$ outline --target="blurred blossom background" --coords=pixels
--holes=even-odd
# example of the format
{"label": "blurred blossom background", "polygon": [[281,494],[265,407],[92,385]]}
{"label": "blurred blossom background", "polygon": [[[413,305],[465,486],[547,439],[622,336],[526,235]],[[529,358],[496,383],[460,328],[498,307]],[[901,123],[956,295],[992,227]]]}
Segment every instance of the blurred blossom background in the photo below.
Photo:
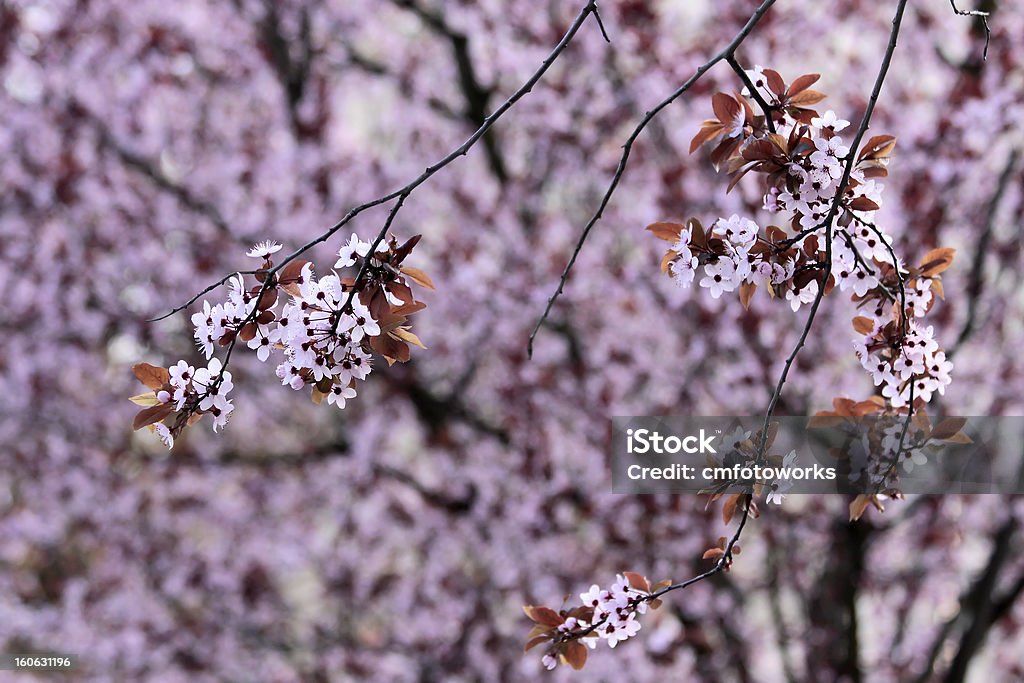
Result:
{"label": "blurred blossom background", "polygon": [[[541,82],[470,152],[413,193],[395,224],[396,236],[424,235],[410,262],[434,277],[415,329],[428,347],[405,366],[379,367],[345,410],[313,405],[242,348],[232,359],[237,408],[224,435],[197,424],[168,453],[152,433],[131,431],[134,362],[199,361],[187,313],[146,324],[232,270],[252,268],[244,252],[256,240],[279,239],[287,252],[322,232],[353,206],[408,182],[462,141],[538,67],[584,3],[580,0],[121,1],[0,1],[0,509],[0,652],[55,651],[80,655],[80,667],[62,681],[562,681],[1023,681],[1024,502],[997,496],[914,498],[850,525],[842,497],[791,497],[750,524],[734,571],[674,594],[628,644],[594,652],[584,673],[541,671],[539,651],[524,655],[524,603],[556,605],[625,569],[679,581],[708,567],[699,557],[728,527],[697,497],[612,495],[607,459],[610,416],[761,414],[805,316],[760,293],[745,313],[735,297],[678,289],[657,269],[664,246],[642,229],[654,220],[763,214],[757,181],[743,182],[729,196],[703,151],[686,153],[715,91],[740,88],[728,66],[718,65],[641,136],[623,181],[528,360],[525,343],[637,120],[731,39],[757,6],[748,0],[604,0],[610,46],[591,19]],[[941,345],[955,349],[953,385],[931,411],[963,415],[1020,415],[1024,409],[1024,301],[1021,297],[1022,164],[1009,165],[1024,144],[1024,6],[981,0],[993,32],[986,62],[981,20],[955,15],[945,0],[913,0],[870,131],[899,138],[879,219],[911,263],[936,245],[957,247],[956,265],[945,276],[946,299],[929,315]],[[737,53],[744,65],[774,67],[787,79],[820,71],[825,107],[858,122],[887,42],[895,1],[790,2],[773,7]],[[853,304],[830,296],[785,390],[781,415],[828,409],[834,396],[868,397],[873,387],[851,351]],[[363,239],[376,234],[387,214],[383,208],[365,212],[352,226]],[[312,261],[326,269],[348,232],[313,251]]]}

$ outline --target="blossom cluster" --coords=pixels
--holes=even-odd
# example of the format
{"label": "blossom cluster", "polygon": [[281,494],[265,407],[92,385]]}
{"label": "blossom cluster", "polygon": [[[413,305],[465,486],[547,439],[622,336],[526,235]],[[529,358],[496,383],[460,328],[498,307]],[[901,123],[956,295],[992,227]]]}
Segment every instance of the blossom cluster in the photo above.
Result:
{"label": "blossom cluster", "polygon": [[706,229],[693,217],[683,224],[659,222],[647,228],[672,245],[662,261],[662,270],[683,288],[695,282],[714,298],[735,291],[746,308],[758,286],[788,302],[794,311],[838,287],[867,313],[853,320],[860,337],[854,340],[855,352],[889,406],[897,410],[917,401],[925,403],[949,384],[952,365],[934,338],[934,328],[919,321],[943,295],[940,273],[952,264],[953,250],[942,248],[928,252],[919,268],[907,269],[893,251],[892,240],[873,220],[882,203],[882,182],[896,139],[885,134],[872,137],[855,153],[840,134],[850,125],[831,109],[821,114],[809,107],[825,97],[809,87],[819,78],[816,74],[802,76],[788,86],[777,72],[758,67],[745,73],[759,100],[767,105],[764,115],[755,116],[748,88],[735,95],[718,93],[711,99],[716,118],[705,121],[692,143],[691,152],[704,143],[718,140],[710,160],[733,176],[730,189],[748,172],[761,173],[765,179],[764,206],[773,223],[762,227],[754,219],[736,215],[718,218]]}
{"label": "blossom cluster", "polygon": [[[170,448],[183,429],[207,414],[212,415],[214,432],[225,425],[234,407],[228,396],[234,384],[225,362],[213,356],[218,348],[227,347],[228,355],[240,340],[264,363],[280,350],[281,354],[275,373],[282,384],[296,390],[311,387],[312,401],[342,407],[357,394],[356,383],[368,377],[374,352],[390,363],[409,360],[409,344],[423,347],[419,338],[408,329],[408,317],[425,306],[414,298],[407,279],[432,289],[431,279],[421,271],[401,264],[419,241],[418,235],[400,246],[393,238],[370,257],[371,244],[354,235],[338,252],[337,269],[359,267],[355,277],[345,277],[334,271],[317,279],[311,262],[291,258],[275,269],[272,258],[283,247],[274,241],[257,244],[246,255],[261,260],[261,267],[254,272],[257,282],[248,288],[241,273],[230,278],[226,301],[213,304],[204,300],[201,309],[191,316],[197,346],[209,364],[197,370],[184,359],[165,369],[142,363],[133,368],[137,378],[154,391],[131,398],[144,409],[135,417],[134,429],[149,425]],[[279,307],[281,293],[289,299]]]}
{"label": "blossom cluster", "polygon": [[561,663],[580,669],[586,661],[586,648],[594,649],[602,639],[611,648],[637,634],[641,627],[638,616],[646,613],[649,607],[655,609],[661,605],[656,596],[658,591],[670,585],[670,581],[664,581],[652,587],[647,578],[632,572],[617,574],[614,582],[606,590],[595,584],[587,591],[579,595],[582,605],[558,613],[548,607],[528,606],[523,609],[536,624],[528,637],[527,650],[543,643],[550,643],[541,662],[549,671]]}
{"label": "blossom cluster", "polygon": [[[875,396],[868,400],[859,402],[843,398],[834,398],[832,410],[818,412],[809,422],[809,429],[826,428],[831,435],[844,434],[843,440],[836,443],[833,452],[836,461],[847,469],[842,473],[856,491],[867,492],[860,496],[858,504],[872,502],[878,507],[881,499],[901,496],[899,489],[899,469],[911,474],[915,467],[926,464],[933,454],[951,444],[969,444],[973,441],[963,430],[967,420],[961,417],[948,417],[935,423],[924,409],[917,410],[912,420],[892,410],[882,396]],[[854,519],[864,510],[860,506],[856,514],[850,513]]]}

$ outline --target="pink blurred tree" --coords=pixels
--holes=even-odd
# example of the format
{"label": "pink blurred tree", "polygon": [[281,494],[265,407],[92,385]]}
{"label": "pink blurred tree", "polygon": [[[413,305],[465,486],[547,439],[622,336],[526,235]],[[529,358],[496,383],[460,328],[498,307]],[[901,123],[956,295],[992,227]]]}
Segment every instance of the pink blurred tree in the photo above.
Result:
{"label": "pink blurred tree", "polygon": [[[251,243],[272,237],[294,249],[364,200],[397,188],[455,147],[532,74],[580,10],[576,3],[138,3],[8,2],[0,11],[0,80],[4,88],[0,281],[6,285],[0,421],[0,650],[61,649],[82,654],[85,678],[321,680],[516,680],[533,676],[540,664],[521,655],[522,603],[547,602],[627,567],[658,577],[701,573],[707,540],[725,533],[718,514],[690,497],[614,497],[606,480],[606,415],[763,412],[801,320],[758,296],[746,311],[735,299],[690,296],[651,272],[661,253],[638,227],[667,216],[753,214],[761,206],[761,188],[743,182],[724,200],[719,176],[686,149],[715,90],[734,91],[736,75],[724,64],[714,68],[638,137],[628,169],[527,359],[527,338],[639,118],[731,40],[754,10],[753,3],[609,3],[601,8],[612,45],[588,24],[540,82],[470,153],[408,198],[394,232],[425,235],[415,254],[437,283],[416,330],[430,350],[408,364],[381,369],[344,413],[317,409],[277,386],[253,356],[232,360],[235,381],[246,393],[223,437],[194,427],[167,453],[145,433],[130,439],[129,364],[142,357],[169,366],[192,342],[187,315],[144,323],[236,268]],[[752,529],[741,561],[645,618],[646,637],[591,659],[587,675],[718,680],[962,680],[970,667],[1015,675],[1021,636],[1020,502],[1005,498],[917,498],[881,516],[848,523],[845,500],[820,497],[773,509]],[[988,60],[982,19],[957,16],[944,3],[910,4],[875,125],[900,139],[881,215],[909,263],[941,244],[957,247],[959,268],[947,272],[946,290],[960,293],[933,314],[941,338],[956,339],[957,387],[937,404],[944,413],[1013,415],[1021,410],[1019,247],[1015,232],[1024,208],[1018,158],[1023,12],[1011,3],[990,4]],[[801,3],[774,6],[738,51],[745,64],[770,64],[788,75],[819,69],[832,106],[852,118],[865,107],[896,4],[853,2],[838,8]],[[836,301],[822,307],[816,325],[840,335],[810,335],[778,402],[779,413],[802,414],[872,388],[848,351],[850,308]],[[362,213],[351,229],[371,237],[387,218],[383,207]],[[339,243],[311,249],[310,261],[333,262]]]}

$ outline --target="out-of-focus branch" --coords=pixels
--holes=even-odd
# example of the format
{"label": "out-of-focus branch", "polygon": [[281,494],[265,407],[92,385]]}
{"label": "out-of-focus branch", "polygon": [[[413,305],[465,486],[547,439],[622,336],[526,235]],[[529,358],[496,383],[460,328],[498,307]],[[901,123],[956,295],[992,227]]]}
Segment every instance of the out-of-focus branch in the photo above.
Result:
{"label": "out-of-focus branch", "polygon": [[[940,628],[939,635],[932,647],[924,668],[916,681],[922,683],[932,680],[936,663],[956,630],[960,633],[959,648],[943,680],[947,683],[957,683],[963,681],[970,661],[980,648],[985,636],[995,620],[993,608],[996,602],[992,595],[1006,562],[1013,557],[1011,541],[1019,526],[1017,519],[1011,516],[1001,524],[992,537],[992,549],[985,567],[979,574],[971,587],[960,599],[961,610]],[[1024,583],[1019,588],[1015,587],[1005,597],[1017,598],[1013,591],[1024,590]]]}
{"label": "out-of-focus branch", "polygon": [[305,92],[312,63],[312,48],[311,25],[308,8],[302,7],[299,18],[299,47],[297,56],[293,56],[287,41],[281,32],[277,3],[273,0],[263,0],[264,14],[258,23],[259,34],[267,48],[268,59],[284,90],[286,106],[293,129],[297,133],[301,133],[303,129],[298,112],[298,106]]}
{"label": "out-of-focus branch", "polygon": [[951,358],[973,333],[975,328],[979,302],[982,294],[984,283],[984,265],[990,244],[998,210],[1020,155],[1020,149],[1012,149],[997,182],[996,188],[987,208],[983,231],[978,240],[967,285],[968,314],[957,340],[947,355]]}
{"label": "out-of-focus branch", "polygon": [[[413,13],[430,29],[447,40],[451,46],[458,75],[458,82],[465,101],[464,117],[474,126],[482,126],[485,120],[489,103],[494,90],[493,86],[485,86],[480,82],[470,51],[469,37],[449,24],[443,15],[427,9],[414,0],[392,0],[396,5]],[[508,180],[507,168],[500,151],[497,139],[492,131],[481,140],[492,173],[501,184]]]}
{"label": "out-of-focus branch", "polygon": [[214,204],[197,196],[188,188],[171,179],[160,167],[158,163],[129,148],[113,134],[108,125],[80,102],[73,100],[68,103],[68,112],[73,116],[84,118],[97,133],[100,146],[114,154],[125,166],[137,172],[152,182],[154,186],[172,196],[186,208],[206,218],[224,235],[231,236],[230,226]]}

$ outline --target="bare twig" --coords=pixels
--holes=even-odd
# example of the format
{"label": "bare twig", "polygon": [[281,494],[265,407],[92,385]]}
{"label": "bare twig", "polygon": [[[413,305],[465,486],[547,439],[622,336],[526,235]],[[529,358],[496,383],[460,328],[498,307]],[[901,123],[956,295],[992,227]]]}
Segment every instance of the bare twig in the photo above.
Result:
{"label": "bare twig", "polygon": [[564,269],[555,292],[549,298],[543,313],[540,317],[530,335],[528,343],[528,355],[532,357],[534,341],[537,334],[549,315],[554,303],[563,291],[566,282],[585,241],[596,223],[600,220],[625,171],[635,141],[656,116],[664,109],[688,90],[709,70],[717,63],[733,55],[739,46],[776,0],[764,0],[751,16],[741,30],[725,48],[697,69],[693,75],[678,88],[644,115],[625,142],[617,168],[598,207],[583,229]]}
{"label": "bare twig", "polygon": [[765,101],[733,54],[726,57],[730,66],[744,84],[753,98],[763,111],[767,128],[772,133],[776,132],[775,124],[773,118],[773,108]]}
{"label": "bare twig", "polygon": [[[850,179],[855,160],[855,151],[869,126],[872,114],[886,76],[894,53],[907,0],[900,0],[893,21],[888,45],[871,93],[868,104],[850,148],[851,152],[847,159],[842,177],[828,215],[818,228],[826,228],[826,253],[825,270],[802,332],[797,343],[788,357],[765,414],[758,451],[758,459],[762,458],[765,452],[769,423],[777,405],[792,365],[804,345],[823,297],[832,266],[831,245],[832,224]],[[648,599],[653,600],[673,591],[682,589],[704,580],[724,571],[731,563],[734,549],[740,538],[751,513],[753,505],[752,497],[747,497],[737,529],[724,548],[725,552],[710,570],[651,594]]]}
{"label": "bare twig", "polygon": [[977,10],[962,10],[957,7],[955,0],[950,0],[950,4],[953,11],[957,15],[974,17],[981,20],[985,33],[985,43],[983,51],[983,61],[987,61],[987,55],[991,36],[991,32],[988,20],[989,13]]}
{"label": "bare twig", "polygon": [[[318,244],[325,242],[359,215],[370,209],[408,196],[418,187],[438,172],[462,156],[467,155],[469,151],[499,119],[521,99],[533,89],[554,62],[565,50],[578,32],[587,18],[596,11],[596,0],[590,0],[580,11],[569,28],[547,57],[529,79],[485,119],[478,129],[460,145],[434,164],[426,168],[423,173],[402,187],[356,206],[320,235],[304,244],[285,257],[269,274],[275,275],[284,267]],[[374,249],[384,239],[386,231],[381,229],[373,243]]]}

